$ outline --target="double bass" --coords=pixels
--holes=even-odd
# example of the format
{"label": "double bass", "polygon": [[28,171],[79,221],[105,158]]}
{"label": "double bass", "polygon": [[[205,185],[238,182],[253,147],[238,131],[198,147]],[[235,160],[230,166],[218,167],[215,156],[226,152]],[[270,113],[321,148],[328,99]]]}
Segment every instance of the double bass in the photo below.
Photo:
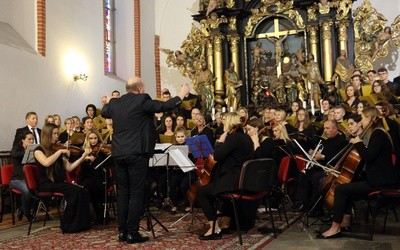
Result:
{"label": "double bass", "polygon": [[[354,144],[348,144],[347,147],[348,147],[346,151],[341,158],[336,164],[334,169],[340,171],[339,175],[337,177],[330,175],[326,178],[321,188],[324,192],[325,187],[329,186],[329,189],[325,195],[324,202],[328,207],[333,208],[334,200],[334,195],[336,186],[340,184],[350,183],[351,182],[358,167],[361,161],[361,158],[359,154],[355,148],[354,150]],[[372,120],[359,136],[362,139],[373,123]]]}

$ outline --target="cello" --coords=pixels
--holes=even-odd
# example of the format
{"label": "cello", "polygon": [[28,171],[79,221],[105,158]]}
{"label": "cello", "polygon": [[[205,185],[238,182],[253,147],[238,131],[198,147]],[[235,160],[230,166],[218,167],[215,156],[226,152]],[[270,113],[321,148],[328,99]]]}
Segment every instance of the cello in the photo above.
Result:
{"label": "cello", "polygon": [[[336,186],[340,184],[350,183],[351,182],[356,171],[361,161],[361,158],[356,149],[354,149],[354,144],[348,144],[348,148],[341,158],[335,166],[334,169],[340,171],[339,175],[335,178],[333,175],[329,175],[325,180],[323,184],[321,189],[324,190],[324,187],[329,186],[329,189],[325,195],[324,202],[329,208],[333,208],[334,200],[334,195]],[[363,138],[373,123],[372,120],[360,135],[359,137]]]}
{"label": "cello", "polygon": [[209,184],[211,180],[211,175],[216,162],[212,153],[205,159],[203,169],[201,174],[196,182],[192,184],[188,191],[187,196],[187,198],[190,203],[190,204],[194,204],[195,198],[196,200],[197,189],[202,186]]}

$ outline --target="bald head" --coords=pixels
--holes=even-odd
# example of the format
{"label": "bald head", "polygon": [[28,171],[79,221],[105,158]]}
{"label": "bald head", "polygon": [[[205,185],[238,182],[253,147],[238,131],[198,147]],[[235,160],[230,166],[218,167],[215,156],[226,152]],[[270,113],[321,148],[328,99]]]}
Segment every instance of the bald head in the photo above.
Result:
{"label": "bald head", "polygon": [[144,89],[144,84],[141,78],[134,76],[136,77],[132,77],[127,81],[126,86],[126,91],[128,92],[139,93],[141,89]]}

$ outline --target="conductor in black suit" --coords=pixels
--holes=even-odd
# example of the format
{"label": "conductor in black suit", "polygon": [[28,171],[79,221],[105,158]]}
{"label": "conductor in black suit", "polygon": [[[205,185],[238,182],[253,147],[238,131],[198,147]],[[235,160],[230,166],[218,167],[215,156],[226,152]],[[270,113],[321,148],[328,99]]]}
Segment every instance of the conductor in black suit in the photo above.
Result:
{"label": "conductor in black suit", "polygon": [[104,105],[101,113],[103,117],[113,119],[113,130],[112,153],[115,161],[116,169],[116,180],[118,184],[119,194],[117,203],[119,231],[119,241],[125,241],[130,244],[148,241],[149,237],[144,237],[139,234],[139,227],[140,219],[143,209],[146,177],[148,168],[149,159],[153,154],[157,135],[153,119],[155,113],[164,112],[175,108],[189,92],[189,86],[185,83],[181,88],[179,95],[165,102],[154,100],[145,92],[145,86],[141,79],[137,77],[131,77],[126,84],[126,89],[127,93],[118,98],[114,98]]}
{"label": "conductor in black suit", "polygon": [[16,132],[13,144],[13,147],[17,145],[20,141],[21,136],[23,135],[25,131],[30,131],[33,133],[34,137],[34,144],[39,144],[40,142],[41,129],[37,128],[38,121],[38,117],[36,113],[32,111],[31,111],[26,114],[26,120],[27,126],[20,128],[17,129]]}

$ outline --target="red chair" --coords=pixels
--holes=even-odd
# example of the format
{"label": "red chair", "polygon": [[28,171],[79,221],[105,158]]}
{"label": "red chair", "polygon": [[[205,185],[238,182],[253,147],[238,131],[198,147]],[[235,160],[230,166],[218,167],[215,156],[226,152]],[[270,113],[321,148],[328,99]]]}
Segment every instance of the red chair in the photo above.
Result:
{"label": "red chair", "polygon": [[[229,199],[232,203],[234,210],[235,219],[240,245],[243,245],[241,231],[239,223],[238,210],[235,204],[240,200],[260,200],[266,197],[265,202],[265,206],[268,210],[270,214],[270,220],[275,238],[277,229],[275,229],[273,217],[271,208],[269,204],[269,194],[275,189],[276,177],[276,164],[273,159],[265,158],[260,159],[249,160],[244,163],[241,172],[237,192],[218,194],[217,199]],[[212,231],[214,234],[215,230],[215,225],[214,223]],[[287,212],[284,209],[285,217]],[[215,213],[217,213],[217,208],[215,208]]]}
{"label": "red chair", "polygon": [[1,201],[2,206],[1,209],[0,222],[4,221],[3,220],[4,209],[5,203],[5,197],[8,195],[10,197],[10,201],[12,217],[12,222],[14,226],[15,224],[15,195],[20,195],[23,193],[17,189],[10,189],[9,186],[11,179],[13,171],[13,165],[9,164],[10,165],[5,165],[1,167],[1,178],[2,182]]}
{"label": "red chair", "polygon": [[[39,192],[37,189],[37,181],[39,177],[39,171],[38,166],[26,164],[24,168],[28,189],[29,189],[33,198],[33,206],[32,219],[31,219],[28,231],[28,236],[30,233],[33,221],[35,222],[38,211],[42,208],[45,212],[45,219],[43,225],[44,227],[49,215],[48,210],[45,204],[45,200],[54,199],[57,201],[63,199],[64,195],[62,193],[54,192]],[[61,223],[61,214],[58,203],[57,208],[60,219]]]}
{"label": "red chair", "polygon": [[[371,192],[368,196],[368,209],[371,213],[372,217],[372,225],[369,236],[369,240],[373,240],[373,236],[374,232],[376,219],[378,211],[381,207],[385,208],[385,213],[383,229],[383,234],[385,231],[388,212],[389,209],[393,210],[397,223],[398,221],[396,209],[400,204],[400,190],[394,189],[396,190],[382,190]],[[374,206],[371,206],[371,202],[374,202]]]}

